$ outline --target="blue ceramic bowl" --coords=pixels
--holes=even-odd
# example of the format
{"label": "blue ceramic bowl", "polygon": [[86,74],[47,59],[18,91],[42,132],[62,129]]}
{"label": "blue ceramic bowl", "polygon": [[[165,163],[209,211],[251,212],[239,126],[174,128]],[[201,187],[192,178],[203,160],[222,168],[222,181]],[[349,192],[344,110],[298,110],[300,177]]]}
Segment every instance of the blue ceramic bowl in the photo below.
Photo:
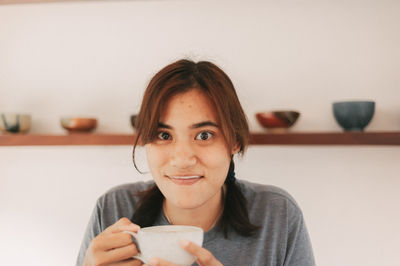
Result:
{"label": "blue ceramic bowl", "polygon": [[375,108],[375,102],[371,101],[345,101],[341,102],[337,102],[333,103],[333,112],[336,120],[342,128],[346,131],[363,131],[365,127],[369,124],[374,114]]}

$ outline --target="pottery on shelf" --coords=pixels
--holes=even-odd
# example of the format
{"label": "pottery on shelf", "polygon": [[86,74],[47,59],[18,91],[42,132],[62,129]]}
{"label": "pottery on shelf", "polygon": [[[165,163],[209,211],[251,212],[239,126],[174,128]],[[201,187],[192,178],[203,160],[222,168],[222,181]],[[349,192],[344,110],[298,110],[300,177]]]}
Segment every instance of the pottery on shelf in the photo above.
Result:
{"label": "pottery on shelf", "polygon": [[70,133],[79,133],[89,132],[95,129],[97,125],[97,119],[93,118],[75,117],[64,117],[60,120],[63,128],[65,128]]}
{"label": "pottery on shelf", "polygon": [[364,128],[369,124],[373,117],[375,109],[375,101],[342,101],[340,102],[334,102],[332,106],[333,106],[333,110],[334,116],[339,125],[346,131],[364,131]]}
{"label": "pottery on shelf", "polygon": [[31,123],[31,116],[27,114],[11,113],[1,113],[0,116],[0,130],[5,133],[25,133],[29,131]]}
{"label": "pottery on shelf", "polygon": [[296,111],[287,110],[285,111],[276,111],[260,112],[256,113],[256,117],[259,123],[271,133],[286,133],[290,127],[294,125],[295,121],[296,122],[300,115],[300,113]]}
{"label": "pottery on shelf", "polygon": [[132,115],[130,116],[130,120],[131,126],[135,129],[136,128],[135,124],[137,116],[135,113],[134,115]]}

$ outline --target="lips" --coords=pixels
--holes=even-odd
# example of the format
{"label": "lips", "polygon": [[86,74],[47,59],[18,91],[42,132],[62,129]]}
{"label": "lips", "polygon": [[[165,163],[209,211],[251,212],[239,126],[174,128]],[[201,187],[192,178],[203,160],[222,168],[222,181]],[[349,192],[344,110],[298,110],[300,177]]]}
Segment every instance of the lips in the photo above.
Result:
{"label": "lips", "polygon": [[187,174],[189,175],[166,175],[167,179],[168,178],[174,183],[178,185],[191,185],[196,183],[204,177],[205,176],[199,175]]}

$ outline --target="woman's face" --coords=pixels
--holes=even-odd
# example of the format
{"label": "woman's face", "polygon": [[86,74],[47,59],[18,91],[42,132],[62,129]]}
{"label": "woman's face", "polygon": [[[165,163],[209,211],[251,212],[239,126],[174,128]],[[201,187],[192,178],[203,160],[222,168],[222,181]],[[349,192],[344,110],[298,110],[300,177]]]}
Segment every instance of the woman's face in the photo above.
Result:
{"label": "woman's face", "polygon": [[217,114],[210,100],[199,90],[193,89],[187,92],[171,97],[161,115],[156,139],[145,145],[147,158],[151,173],[157,185],[170,204],[183,209],[192,209],[214,203],[220,203],[221,195],[221,188],[224,183],[229,167],[231,155],[233,151],[229,151],[228,146],[217,122]]}

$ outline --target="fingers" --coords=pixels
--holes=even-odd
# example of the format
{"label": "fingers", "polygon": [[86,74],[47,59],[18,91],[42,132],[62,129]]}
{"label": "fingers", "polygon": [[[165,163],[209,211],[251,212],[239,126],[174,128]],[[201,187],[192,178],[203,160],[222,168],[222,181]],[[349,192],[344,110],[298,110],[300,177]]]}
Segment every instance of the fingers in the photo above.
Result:
{"label": "fingers", "polygon": [[121,232],[126,231],[137,232],[141,227],[132,223],[129,219],[124,217],[120,219],[115,223],[104,230],[99,236],[101,241],[98,241],[96,248],[103,250],[107,250],[116,248],[123,247],[132,243],[132,236],[128,234]]}
{"label": "fingers", "polygon": [[193,255],[197,257],[197,261],[200,266],[221,266],[222,264],[215,258],[211,252],[206,249],[199,246],[194,243],[189,241],[185,240],[181,241],[181,246],[187,251]]}
{"label": "fingers", "polygon": [[131,244],[121,247],[109,250],[105,250],[97,249],[94,245],[88,249],[89,253],[91,257],[90,261],[94,261],[93,265],[107,265],[111,263],[114,263],[122,261],[129,259],[138,254],[137,250],[136,245],[131,242]]}
{"label": "fingers", "polygon": [[103,233],[116,233],[124,231],[130,231],[137,232],[140,228],[141,227],[131,222],[128,218],[124,217],[120,219],[115,223],[104,230]]}
{"label": "fingers", "polygon": [[132,236],[128,234],[120,232],[121,233],[106,234],[102,235],[98,242],[93,244],[97,245],[94,247],[99,250],[103,250],[107,251],[108,250],[126,246],[130,244],[132,244]]}
{"label": "fingers", "polygon": [[116,259],[119,261],[121,261],[129,259],[138,254],[138,251],[135,244],[131,243],[131,244],[126,246],[108,251],[107,254],[110,258]]}
{"label": "fingers", "polygon": [[115,263],[110,264],[107,266],[141,266],[143,265],[141,261],[140,260],[132,259],[129,259]]}
{"label": "fingers", "polygon": [[149,265],[153,266],[177,266],[176,264],[169,262],[160,258],[152,258],[152,260],[151,258],[149,262],[150,264],[150,265],[145,264],[142,266],[151,266]]}
{"label": "fingers", "polygon": [[[197,261],[200,266],[222,266],[222,263],[217,260],[210,251],[199,246],[192,242],[186,241],[181,241],[181,244],[184,249],[188,252],[197,257]],[[160,258],[152,258],[150,261],[150,265],[145,264],[142,266],[176,266],[176,265],[170,262],[164,260]]]}
{"label": "fingers", "polygon": [[123,233],[125,231],[137,232],[140,228],[139,226],[134,224],[127,218],[122,218],[115,223],[107,228],[100,234],[92,240],[86,252],[85,261],[89,265],[106,265],[118,263],[122,263],[121,265],[141,265],[141,261],[133,261],[132,257],[138,254],[138,251],[135,244],[133,243],[131,234]]}

